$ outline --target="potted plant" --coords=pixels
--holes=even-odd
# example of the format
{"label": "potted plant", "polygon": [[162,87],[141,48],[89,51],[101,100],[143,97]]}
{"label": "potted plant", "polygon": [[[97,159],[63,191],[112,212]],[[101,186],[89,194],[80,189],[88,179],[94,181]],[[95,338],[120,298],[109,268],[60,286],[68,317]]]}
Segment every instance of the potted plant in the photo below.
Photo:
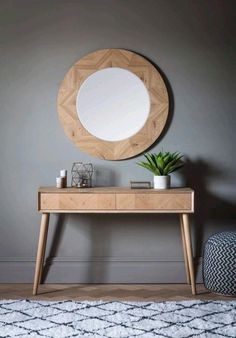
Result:
{"label": "potted plant", "polygon": [[175,171],[183,166],[182,155],[178,152],[166,152],[162,151],[157,154],[155,153],[148,153],[144,154],[146,161],[141,161],[136,164],[150,171],[154,174],[154,189],[168,189],[170,186],[170,178],[169,174]]}

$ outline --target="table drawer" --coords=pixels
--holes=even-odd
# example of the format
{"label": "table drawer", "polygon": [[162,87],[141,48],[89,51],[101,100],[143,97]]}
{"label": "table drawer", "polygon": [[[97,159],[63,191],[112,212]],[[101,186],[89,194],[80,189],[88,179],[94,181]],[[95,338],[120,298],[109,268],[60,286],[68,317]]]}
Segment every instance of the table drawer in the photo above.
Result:
{"label": "table drawer", "polygon": [[39,210],[81,210],[110,210],[115,209],[115,194],[84,194],[83,193],[79,194],[72,194],[62,193],[58,194],[48,193],[41,193],[39,199]]}
{"label": "table drawer", "polygon": [[166,193],[156,194],[116,194],[116,208],[119,210],[137,210],[170,211],[193,211],[193,206],[192,195],[191,193],[181,194],[174,194]]}

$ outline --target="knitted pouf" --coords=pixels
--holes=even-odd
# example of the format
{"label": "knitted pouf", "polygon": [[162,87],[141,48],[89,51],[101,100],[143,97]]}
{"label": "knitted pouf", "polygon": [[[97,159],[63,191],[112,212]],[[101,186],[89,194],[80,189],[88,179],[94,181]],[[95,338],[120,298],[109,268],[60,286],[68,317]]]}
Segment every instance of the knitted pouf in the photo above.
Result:
{"label": "knitted pouf", "polygon": [[211,236],[207,241],[204,248],[203,259],[203,279],[205,287],[212,292],[221,294],[226,295],[236,295],[236,231],[226,231],[224,232],[218,233]]}

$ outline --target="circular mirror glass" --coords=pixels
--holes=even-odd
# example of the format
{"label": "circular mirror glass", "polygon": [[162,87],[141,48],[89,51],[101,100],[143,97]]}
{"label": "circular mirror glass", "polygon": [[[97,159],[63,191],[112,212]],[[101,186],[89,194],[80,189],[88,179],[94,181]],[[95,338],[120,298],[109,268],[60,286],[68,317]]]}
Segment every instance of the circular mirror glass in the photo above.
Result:
{"label": "circular mirror glass", "polygon": [[150,109],[150,100],[148,92],[143,82],[133,73],[125,69],[113,67],[114,68],[106,68],[95,72],[86,79],[81,86],[78,92],[76,100],[76,108],[79,119],[83,126],[89,133],[98,138],[107,141],[118,141],[126,139],[137,133],[144,125],[148,117]]}

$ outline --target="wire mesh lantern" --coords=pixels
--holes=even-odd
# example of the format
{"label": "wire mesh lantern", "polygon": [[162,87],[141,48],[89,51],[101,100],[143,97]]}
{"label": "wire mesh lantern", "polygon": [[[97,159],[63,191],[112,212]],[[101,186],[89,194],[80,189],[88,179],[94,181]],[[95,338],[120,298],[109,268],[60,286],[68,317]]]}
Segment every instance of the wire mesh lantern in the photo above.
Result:
{"label": "wire mesh lantern", "polygon": [[94,170],[93,166],[91,163],[75,162],[74,164],[73,162],[71,173],[71,185],[72,187],[87,188],[92,187],[92,178]]}

